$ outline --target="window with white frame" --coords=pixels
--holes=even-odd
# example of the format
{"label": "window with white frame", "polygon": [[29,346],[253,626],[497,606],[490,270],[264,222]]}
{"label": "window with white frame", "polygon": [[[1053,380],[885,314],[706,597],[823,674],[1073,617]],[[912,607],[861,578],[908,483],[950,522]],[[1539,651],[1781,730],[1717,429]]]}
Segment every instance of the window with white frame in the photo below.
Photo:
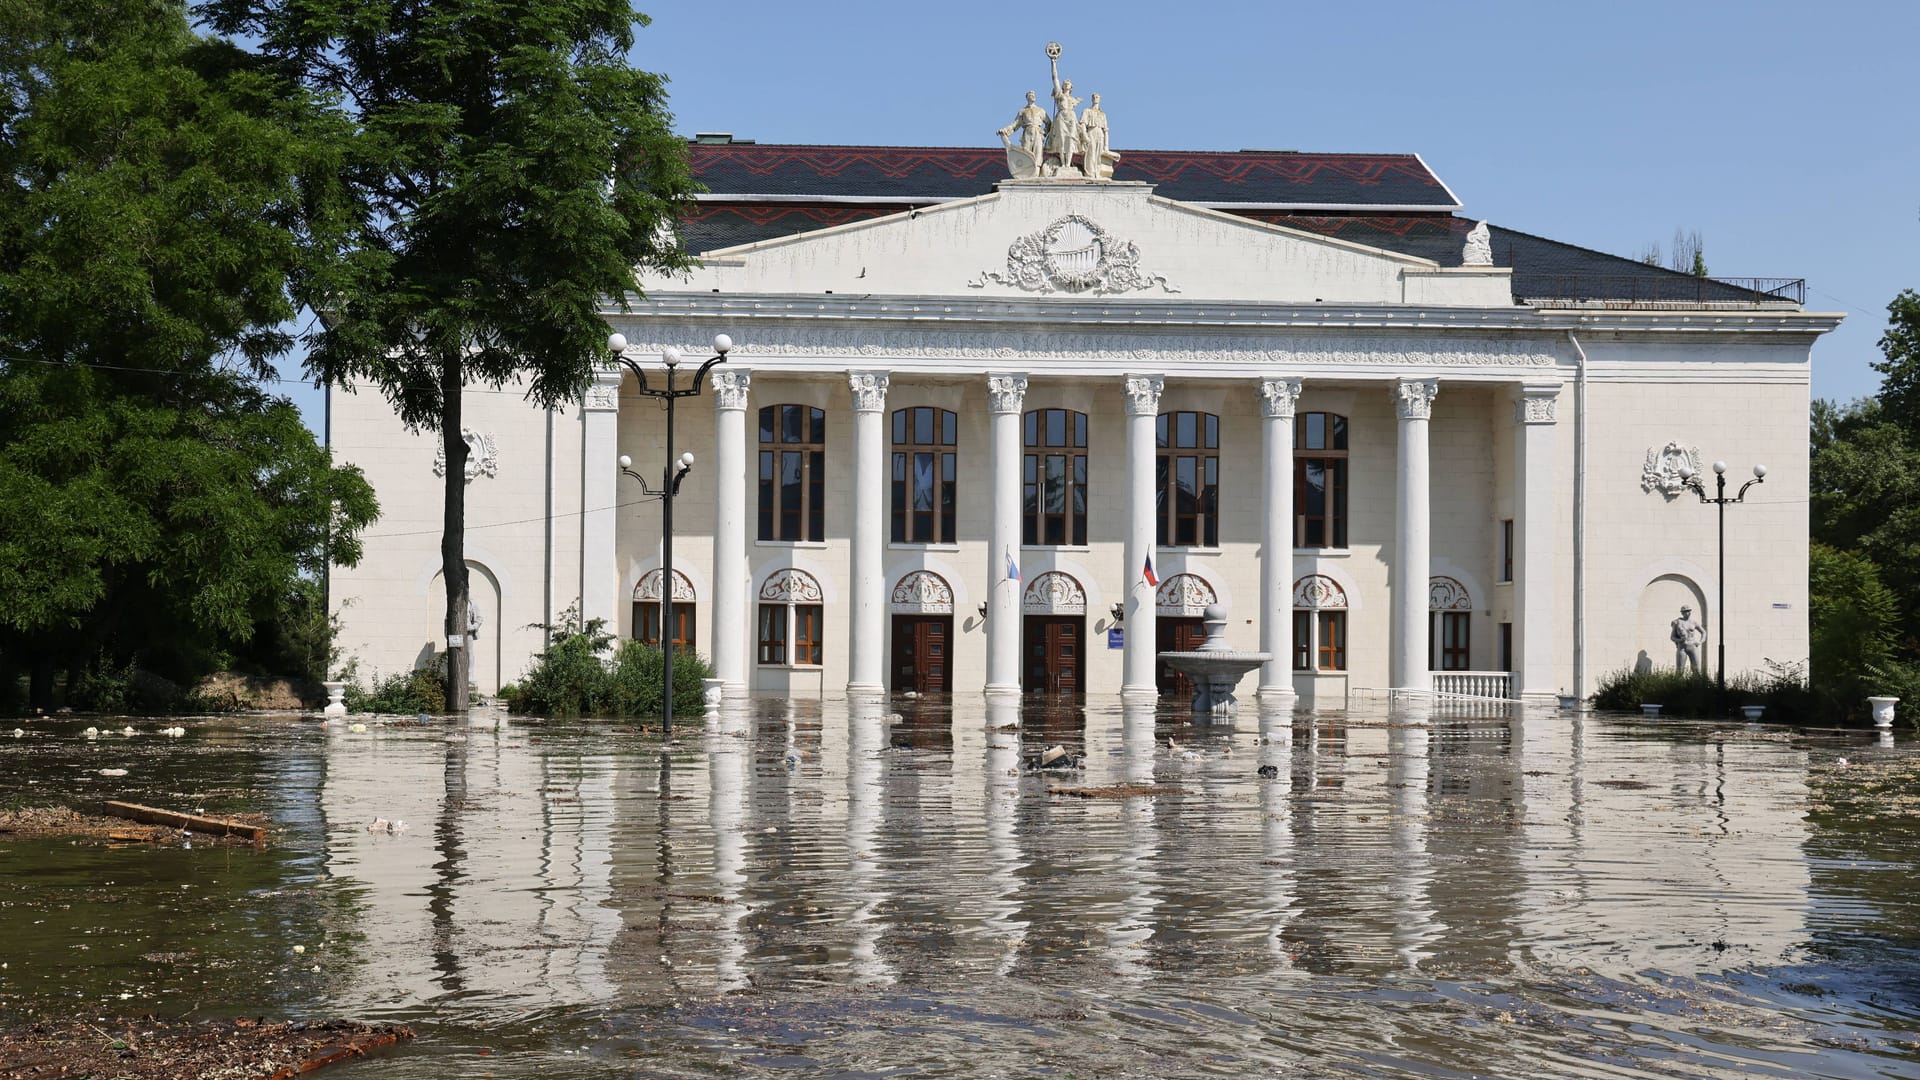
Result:
{"label": "window with white frame", "polygon": [[1348,599],[1344,589],[1330,577],[1316,574],[1305,576],[1296,581],[1293,591],[1293,646],[1292,669],[1299,672],[1343,672],[1347,670]]}
{"label": "window with white frame", "polygon": [[787,567],[770,574],[760,589],[757,625],[757,663],[766,666],[813,667],[822,664],[824,597],[818,582],[811,574]]}

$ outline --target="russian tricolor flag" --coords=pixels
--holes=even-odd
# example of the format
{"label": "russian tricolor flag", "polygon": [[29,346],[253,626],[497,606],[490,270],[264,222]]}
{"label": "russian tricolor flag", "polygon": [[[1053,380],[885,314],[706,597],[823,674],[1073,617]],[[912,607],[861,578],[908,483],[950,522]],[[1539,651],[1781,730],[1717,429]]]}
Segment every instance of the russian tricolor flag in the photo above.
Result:
{"label": "russian tricolor flag", "polygon": [[1019,568],[1009,549],[1006,553],[1006,579],[1018,582],[1021,578]]}
{"label": "russian tricolor flag", "polygon": [[1145,560],[1143,569],[1144,579],[1147,584],[1151,587],[1157,587],[1158,583],[1158,579],[1153,568],[1150,554]]}

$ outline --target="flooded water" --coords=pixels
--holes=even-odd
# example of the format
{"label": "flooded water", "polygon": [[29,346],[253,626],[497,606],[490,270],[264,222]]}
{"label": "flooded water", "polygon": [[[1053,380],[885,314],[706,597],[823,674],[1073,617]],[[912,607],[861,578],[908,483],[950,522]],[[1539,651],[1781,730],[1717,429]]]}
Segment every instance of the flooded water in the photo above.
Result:
{"label": "flooded water", "polygon": [[[1099,699],[1073,709],[988,705],[974,698],[953,704],[752,701],[685,728],[673,743],[604,724],[527,721],[484,709],[464,723],[372,724],[366,734],[291,716],[187,721],[188,734],[84,737],[85,722],[42,724],[0,744],[0,804],[25,807],[113,797],[185,810],[266,812],[280,829],[264,850],[208,844],[115,847],[0,838],[0,1014],[341,1016],[414,1025],[415,1044],[328,1074],[366,1078],[594,1076],[1920,1077],[1920,890],[1914,889],[1915,819],[1852,810],[1825,789],[1906,749],[1539,711],[1256,714],[1213,728]],[[1079,772],[1028,772],[1022,758],[1054,743],[1085,757]],[[1153,795],[1082,799],[1056,789],[1157,784]]]}

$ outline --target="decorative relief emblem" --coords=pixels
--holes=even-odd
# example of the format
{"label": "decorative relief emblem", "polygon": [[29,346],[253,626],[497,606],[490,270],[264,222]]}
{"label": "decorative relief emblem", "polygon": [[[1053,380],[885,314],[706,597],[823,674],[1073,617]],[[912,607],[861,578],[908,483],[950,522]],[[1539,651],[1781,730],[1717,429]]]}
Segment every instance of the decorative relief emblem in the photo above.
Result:
{"label": "decorative relief emblem", "polygon": [[1156,614],[1179,617],[1198,617],[1203,615],[1205,608],[1218,602],[1216,593],[1209,583],[1196,574],[1185,573],[1175,575],[1162,582],[1156,591]]}
{"label": "decorative relief emblem", "polygon": [[[661,597],[661,587],[662,571],[657,568],[644,573],[634,589],[632,600],[637,601],[659,601]],[[696,599],[695,593],[690,581],[683,572],[676,569],[674,573],[674,584],[673,599],[675,603],[687,602],[692,604]]]}
{"label": "decorative relief emblem", "polygon": [[1293,607],[1305,609],[1345,609],[1349,607],[1348,599],[1344,590],[1336,581],[1324,575],[1315,574],[1304,576],[1296,581],[1293,591]]}
{"label": "decorative relief emblem", "polygon": [[1394,387],[1397,411],[1399,419],[1430,419],[1432,403],[1437,396],[1438,380],[1404,380],[1397,381]]}
{"label": "decorative relief emblem", "polygon": [[954,606],[953,593],[945,579],[935,572],[920,570],[905,575],[896,584],[890,597],[894,612],[909,614],[952,614]]}
{"label": "decorative relief emblem", "polygon": [[1070,575],[1059,571],[1049,571],[1036,576],[1024,592],[1022,607],[1025,614],[1085,615],[1086,611],[1086,598],[1080,583]]}
{"label": "decorative relief emblem", "polygon": [[1557,392],[1536,392],[1528,391],[1516,400],[1516,421],[1522,424],[1550,424],[1556,422]]}
{"label": "decorative relief emblem", "polygon": [[1028,381],[1024,374],[988,375],[988,391],[991,411],[997,413],[1017,413],[1021,412]]}
{"label": "decorative relief emblem", "polygon": [[595,381],[586,387],[583,402],[584,409],[598,411],[616,410],[618,406],[618,382],[601,382]]}
{"label": "decorative relief emblem", "polygon": [[[469,482],[482,475],[492,477],[497,475],[498,464],[496,443],[491,435],[463,428],[462,437],[466,444],[468,453],[465,465],[465,479]],[[433,471],[436,476],[444,477],[448,473],[444,437],[436,449]]]}
{"label": "decorative relief emblem", "polygon": [[1006,272],[987,272],[967,285],[982,289],[989,282],[1042,293],[1058,292],[1108,294],[1143,290],[1158,286],[1167,293],[1179,293],[1164,277],[1141,271],[1138,245],[1111,236],[1085,216],[1072,213],[1057,220],[1044,229],[1018,239],[1009,247]]}
{"label": "decorative relief emblem", "polygon": [[1642,484],[1643,491],[1661,493],[1670,500],[1689,488],[1684,474],[1695,476],[1700,474],[1700,450],[1696,447],[1687,447],[1677,442],[1670,442],[1662,450],[1648,449],[1643,467]]}
{"label": "decorative relief emblem", "polygon": [[1295,416],[1295,407],[1304,382],[1299,378],[1277,377],[1266,377],[1261,380],[1259,391],[1261,395],[1263,412],[1266,417],[1276,419],[1285,418],[1290,419]]}
{"label": "decorative relief emblem", "polygon": [[1435,576],[1430,579],[1430,610],[1445,611],[1451,610],[1470,611],[1473,607],[1470,594],[1463,584],[1456,579],[1445,576]]}
{"label": "decorative relief emblem", "polygon": [[751,374],[747,369],[734,368],[714,371],[710,376],[713,387],[715,407],[719,410],[743,410],[749,405]]}
{"label": "decorative relief emblem", "polygon": [[818,582],[811,574],[792,568],[774,571],[764,582],[759,594],[759,599],[779,603],[822,603],[823,594]]}

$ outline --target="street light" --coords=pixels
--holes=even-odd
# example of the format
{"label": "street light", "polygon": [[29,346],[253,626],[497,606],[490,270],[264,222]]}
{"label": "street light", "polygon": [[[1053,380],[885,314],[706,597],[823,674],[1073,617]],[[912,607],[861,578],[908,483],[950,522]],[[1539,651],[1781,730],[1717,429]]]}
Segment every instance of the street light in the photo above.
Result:
{"label": "street light", "polygon": [[673,500],[695,460],[691,451],[674,460],[675,402],[680,398],[700,395],[709,370],[725,360],[733,345],[729,335],[717,334],[712,342],[715,355],[701,364],[688,388],[675,388],[675,372],[682,359],[678,351],[670,347],[664,350],[662,358],[666,369],[665,387],[650,387],[644,368],[624,355],[629,343],[622,334],[612,333],[607,344],[613,359],[636,377],[639,395],[663,400],[666,413],[666,458],[661,489],[656,491],[649,486],[644,476],[631,468],[632,459],[624,454],[617,460],[622,472],[640,481],[644,494],[661,499],[663,513],[660,635],[663,652],[663,734],[671,736],[674,699],[673,679],[674,643]]}
{"label": "street light", "polygon": [[1749,488],[1764,482],[1767,466],[1756,464],[1753,468],[1753,479],[1742,485],[1735,496],[1728,497],[1726,493],[1726,474],[1728,467],[1726,461],[1715,461],[1711,467],[1716,476],[1716,498],[1706,495],[1703,478],[1694,473],[1690,465],[1682,464],[1679,470],[1684,484],[1697,494],[1703,504],[1712,504],[1718,506],[1718,598],[1715,618],[1718,622],[1716,674],[1717,693],[1721,715],[1728,715],[1725,673],[1725,628],[1726,624],[1725,587],[1725,509],[1728,504],[1743,502]]}

